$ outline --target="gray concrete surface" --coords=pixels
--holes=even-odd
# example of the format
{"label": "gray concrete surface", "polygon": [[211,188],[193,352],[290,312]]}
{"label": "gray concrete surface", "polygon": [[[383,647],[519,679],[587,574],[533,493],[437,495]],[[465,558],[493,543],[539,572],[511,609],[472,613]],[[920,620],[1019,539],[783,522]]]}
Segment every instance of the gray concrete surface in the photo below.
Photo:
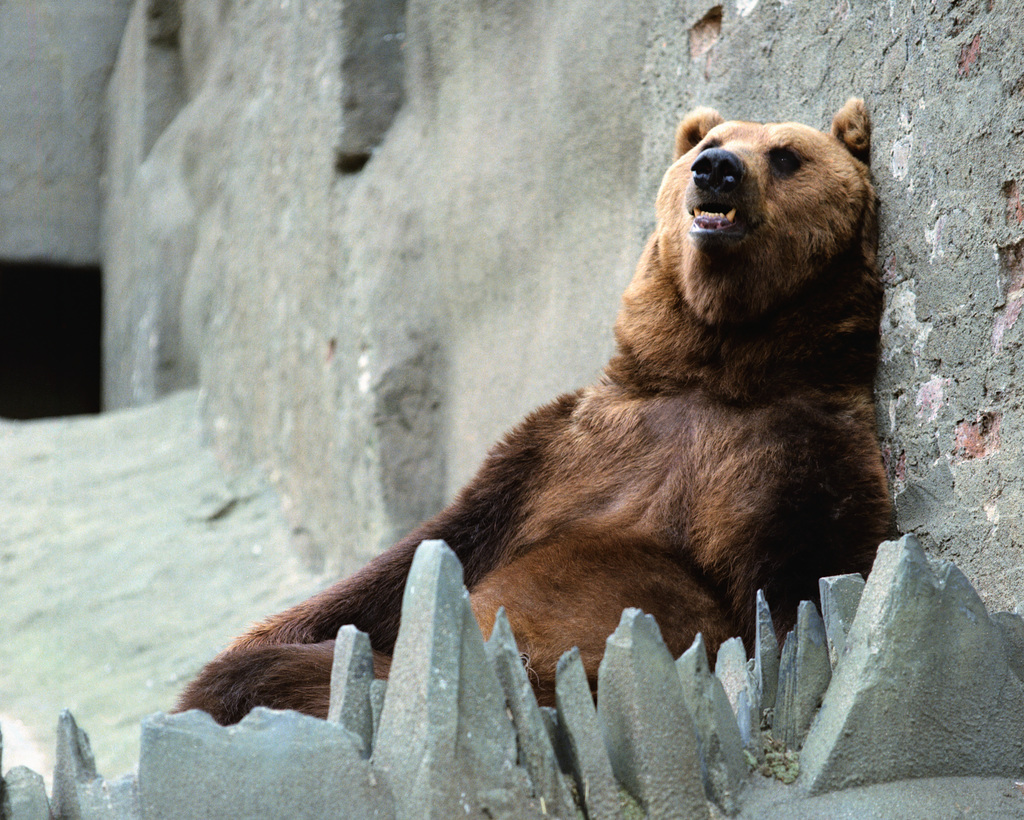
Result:
{"label": "gray concrete surface", "polygon": [[292,533],[279,511],[280,501],[258,478],[226,480],[212,452],[200,444],[195,391],[177,394],[145,408],[94,417],[20,423],[0,422],[0,724],[4,738],[3,770],[23,764],[49,777],[52,770],[56,720],[62,708],[70,708],[94,740],[98,772],[112,778],[135,766],[139,753],[139,720],[153,711],[170,709],[186,679],[251,622],[313,593],[325,580],[307,568],[292,545]]}
{"label": "gray concrete surface", "polygon": [[74,4],[55,0],[6,0],[0,7],[0,110],[4,113],[0,135],[0,261],[41,261],[78,266],[98,264],[100,257],[101,176],[103,153],[102,117],[104,88],[111,73],[131,0],[77,0]]}

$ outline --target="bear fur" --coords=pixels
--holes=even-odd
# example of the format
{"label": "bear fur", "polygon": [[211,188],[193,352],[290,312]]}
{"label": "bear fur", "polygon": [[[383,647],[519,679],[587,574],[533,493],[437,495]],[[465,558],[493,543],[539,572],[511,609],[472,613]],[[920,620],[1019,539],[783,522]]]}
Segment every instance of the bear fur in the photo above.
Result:
{"label": "bear fur", "polygon": [[592,684],[608,637],[626,606],[654,614],[669,648],[678,657],[701,631],[711,651],[732,635],[753,646],[756,590],[764,590],[780,635],[793,626],[799,600],[816,599],[818,577],[867,570],[890,525],[890,503],[876,435],[872,390],[877,365],[882,292],[876,268],[876,197],[869,177],[870,119],[862,101],[853,99],[835,115],[830,134],[794,123],[725,122],[715,110],[697,109],[677,128],[675,156],[657,197],[657,224],[626,292],[615,328],[618,347],[599,382],[534,411],[493,448],[477,474],[451,505],[347,579],[253,628],[204,668],[180,699],[179,709],[201,708],[223,724],[237,722],[255,705],[295,709],[322,717],[327,714],[335,634],[346,623],[369,633],[379,674],[386,674],[397,633],[404,585],[416,546],[424,539],[445,539],[462,561],[473,611],[485,635],[490,633],[498,608],[504,607],[542,704],[552,704],[557,659],[576,645]]}

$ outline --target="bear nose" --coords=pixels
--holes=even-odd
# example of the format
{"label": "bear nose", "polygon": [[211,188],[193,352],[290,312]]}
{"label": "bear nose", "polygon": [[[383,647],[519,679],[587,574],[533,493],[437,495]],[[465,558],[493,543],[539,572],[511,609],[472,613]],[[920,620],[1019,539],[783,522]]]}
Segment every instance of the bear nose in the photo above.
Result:
{"label": "bear nose", "polygon": [[744,167],[738,156],[726,150],[719,148],[709,148],[700,153],[691,167],[692,176],[695,184],[700,190],[721,194],[728,193],[736,189],[742,180],[744,173]]}

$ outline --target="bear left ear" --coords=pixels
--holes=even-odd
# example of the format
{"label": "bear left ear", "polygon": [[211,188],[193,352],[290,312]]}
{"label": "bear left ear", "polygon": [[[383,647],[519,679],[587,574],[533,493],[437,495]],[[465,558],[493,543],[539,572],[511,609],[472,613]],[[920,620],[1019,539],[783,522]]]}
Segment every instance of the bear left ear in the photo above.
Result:
{"label": "bear left ear", "polygon": [[832,135],[839,139],[855,158],[867,165],[870,165],[870,146],[871,120],[863,100],[859,98],[851,98],[846,103],[834,116],[831,130]]}
{"label": "bear left ear", "polygon": [[686,153],[702,140],[711,129],[725,121],[723,117],[714,109],[702,107],[695,109],[685,116],[677,128],[675,139],[675,160]]}

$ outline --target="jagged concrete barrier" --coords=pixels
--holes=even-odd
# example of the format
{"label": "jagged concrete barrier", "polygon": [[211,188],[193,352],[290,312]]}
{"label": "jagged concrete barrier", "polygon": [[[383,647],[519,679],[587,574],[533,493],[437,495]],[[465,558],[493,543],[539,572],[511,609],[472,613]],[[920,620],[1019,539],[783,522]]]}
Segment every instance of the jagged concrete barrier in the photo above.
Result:
{"label": "jagged concrete barrier", "polygon": [[989,614],[963,574],[950,562],[931,563],[913,536],[882,544],[867,584],[858,575],[821,579],[822,615],[806,602],[780,653],[764,596],[757,596],[757,644],[749,661],[739,640],[724,644],[712,674],[702,636],[674,662],[652,617],[626,609],[601,661],[596,708],[576,650],[567,653],[558,667],[555,710],[538,707],[506,619],[501,614],[487,643],[472,616],[459,562],[442,541],[422,543],[409,576],[390,682],[373,681],[369,641],[351,626],[339,631],[328,720],[258,708],[235,727],[219,727],[204,713],[156,714],[144,720],[138,771],[112,782],[97,774],[87,737],[67,711],[60,716],[52,795],[48,800],[42,776],[25,768],[12,769],[0,783],[1,820],[148,820],[158,818],[598,818],[747,816],[745,804],[759,771],[788,782],[794,800],[852,787],[938,775],[1024,777],[1024,618],[1012,613]]}

